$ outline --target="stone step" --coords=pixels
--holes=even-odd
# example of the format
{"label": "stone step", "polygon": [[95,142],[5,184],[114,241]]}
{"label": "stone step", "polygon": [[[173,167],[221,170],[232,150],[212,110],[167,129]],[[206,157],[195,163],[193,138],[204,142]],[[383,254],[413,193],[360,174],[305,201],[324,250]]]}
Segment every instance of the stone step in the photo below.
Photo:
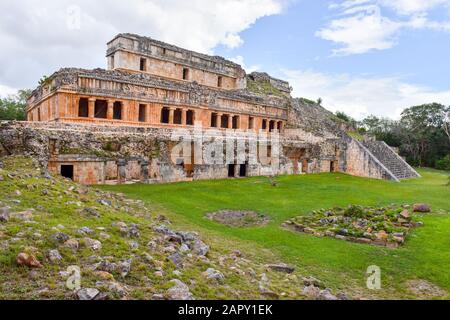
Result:
{"label": "stone step", "polygon": [[382,142],[376,141],[367,141],[363,143],[366,148],[388,169],[397,179],[406,179],[416,177],[419,175],[413,170],[401,159],[398,156],[392,149]]}

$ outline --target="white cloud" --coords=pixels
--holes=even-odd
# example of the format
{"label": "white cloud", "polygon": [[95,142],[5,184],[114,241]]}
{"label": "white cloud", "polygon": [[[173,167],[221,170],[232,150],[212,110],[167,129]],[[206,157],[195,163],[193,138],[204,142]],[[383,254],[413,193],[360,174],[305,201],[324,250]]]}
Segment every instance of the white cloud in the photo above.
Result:
{"label": "white cloud", "polygon": [[12,95],[16,93],[17,93],[18,90],[7,86],[0,85],[0,98],[10,96],[8,95]]}
{"label": "white cloud", "polygon": [[261,66],[259,65],[255,65],[247,66],[244,60],[244,57],[242,56],[237,56],[233,58],[230,58],[228,59],[240,65],[248,74],[261,69]]}
{"label": "white cloud", "polygon": [[[430,21],[428,18],[428,11],[443,5],[450,6],[450,0],[399,0],[395,1],[387,0],[347,0],[340,3],[334,3],[329,8],[333,10],[339,10],[338,16],[334,19],[325,27],[316,32],[316,36],[333,42],[341,46],[333,51],[334,54],[346,55],[367,53],[372,50],[383,50],[392,48],[396,45],[398,35],[401,30],[411,28],[418,29],[425,28],[438,31],[450,31],[450,22]],[[400,17],[389,18],[381,13],[383,7],[393,9]]]}
{"label": "white cloud", "polygon": [[394,9],[397,13],[405,15],[409,15],[418,13],[422,13],[430,10],[440,5],[450,5],[450,0],[394,0],[396,1],[388,0],[380,0],[379,3],[384,6]]}
{"label": "white cloud", "polygon": [[382,16],[379,7],[375,6],[365,6],[348,9],[344,14],[352,14],[349,16],[333,20],[328,27],[322,29],[315,34],[319,37],[343,45],[342,48],[334,50],[334,54],[360,54],[375,49],[381,50],[390,48],[395,45],[395,41],[394,37],[401,26],[402,25]]}
{"label": "white cloud", "polygon": [[136,0],[131,3],[126,1],[116,0],[93,1],[89,0],[62,0],[58,1],[46,0],[37,1],[31,0],[2,0],[0,4],[2,15],[0,22],[0,41],[4,50],[0,51],[0,84],[19,88],[34,87],[42,75],[48,75],[62,67],[84,67],[88,68],[105,67],[106,42],[118,33],[128,32],[146,35],[200,52],[209,53],[220,43],[233,49],[243,43],[239,33],[248,28],[259,18],[280,13],[286,0],[223,0],[219,1],[203,0]]}
{"label": "white cloud", "polygon": [[297,97],[304,97],[312,100],[316,100],[320,97],[323,99],[325,107],[332,111],[343,111],[359,119],[371,114],[398,118],[400,114],[405,108],[415,105],[433,102],[443,103],[448,106],[450,99],[450,91],[437,91],[430,88],[409,83],[398,77],[374,77],[352,76],[345,74],[329,74],[317,72],[310,70],[303,71],[285,70],[284,76],[294,88],[293,95]]}

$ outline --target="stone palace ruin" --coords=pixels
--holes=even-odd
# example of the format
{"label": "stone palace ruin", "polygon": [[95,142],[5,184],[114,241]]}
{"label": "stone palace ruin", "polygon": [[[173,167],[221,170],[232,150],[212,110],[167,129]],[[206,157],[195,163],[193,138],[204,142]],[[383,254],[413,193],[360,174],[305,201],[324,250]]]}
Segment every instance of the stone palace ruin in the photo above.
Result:
{"label": "stone palace ruin", "polygon": [[[51,171],[85,184],[124,183],[140,181],[145,183],[168,182],[288,174],[307,174],[327,172],[341,172],[364,177],[397,181],[418,176],[417,172],[382,141],[358,141],[348,135],[346,126],[320,106],[310,101],[291,97],[291,89],[288,82],[276,79],[264,73],[247,74],[240,65],[216,56],[210,56],[190,51],[149,38],[131,34],[120,34],[108,43],[107,53],[108,69],[87,70],[65,67],[44,80],[28,100],[27,122],[4,122],[0,124],[0,155],[19,154],[32,155]],[[198,154],[206,152],[210,144],[221,142],[222,149],[235,154],[231,161],[208,163],[195,160]],[[185,152],[174,159],[174,150],[180,142],[173,137],[192,134],[199,129],[204,137],[202,141],[192,140],[188,156]],[[261,154],[262,147],[269,158],[269,162],[249,161],[253,153]],[[233,145],[222,141],[225,134],[233,139]],[[257,137],[262,135],[268,138],[263,144]],[[271,137],[277,137],[277,153]],[[272,160],[276,156],[276,167]]]}

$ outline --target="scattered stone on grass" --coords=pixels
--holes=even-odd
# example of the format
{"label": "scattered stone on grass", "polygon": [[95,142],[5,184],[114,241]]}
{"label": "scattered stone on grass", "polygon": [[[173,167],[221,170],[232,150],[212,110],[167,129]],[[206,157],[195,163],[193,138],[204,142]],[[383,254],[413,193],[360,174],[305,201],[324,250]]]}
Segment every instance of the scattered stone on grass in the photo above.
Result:
{"label": "scattered stone on grass", "polygon": [[324,209],[313,211],[311,215],[299,216],[290,220],[283,224],[284,227],[294,231],[313,235],[319,237],[333,237],[340,240],[344,240],[364,244],[368,244],[392,248],[396,248],[404,243],[407,236],[412,229],[423,225],[422,223],[413,221],[413,217],[409,211],[402,206],[391,205],[386,207],[379,208],[355,206],[350,206],[347,208],[335,208],[327,210]]}
{"label": "scattered stone on grass", "polygon": [[448,292],[447,292],[436,285],[426,280],[419,279],[417,280],[410,280],[406,283],[408,290],[416,296],[426,298],[445,298],[449,296]]}
{"label": "scattered stone on grass", "polygon": [[256,212],[250,211],[221,210],[217,212],[207,214],[207,218],[211,220],[227,226],[244,228],[247,227],[252,227],[266,225],[270,220],[265,216]]}

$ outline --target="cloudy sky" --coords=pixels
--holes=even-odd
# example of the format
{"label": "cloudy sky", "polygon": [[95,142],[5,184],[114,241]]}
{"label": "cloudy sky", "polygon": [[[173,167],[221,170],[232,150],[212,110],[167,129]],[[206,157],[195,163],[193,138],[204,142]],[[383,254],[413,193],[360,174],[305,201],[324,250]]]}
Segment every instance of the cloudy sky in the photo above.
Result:
{"label": "cloudy sky", "polygon": [[48,75],[62,67],[105,68],[106,42],[119,32],[131,32],[149,36],[197,51],[224,56],[242,64],[248,71],[262,70],[290,81],[295,95],[312,99],[322,98],[326,107],[333,111],[342,110],[358,118],[373,114],[396,118],[404,107],[434,101],[450,105],[450,64],[448,60],[450,49],[450,0],[211,0],[105,0],[101,1],[83,0],[1,0],[0,5],[2,15],[0,22],[0,96],[10,94],[21,88],[34,88],[42,75]]}

